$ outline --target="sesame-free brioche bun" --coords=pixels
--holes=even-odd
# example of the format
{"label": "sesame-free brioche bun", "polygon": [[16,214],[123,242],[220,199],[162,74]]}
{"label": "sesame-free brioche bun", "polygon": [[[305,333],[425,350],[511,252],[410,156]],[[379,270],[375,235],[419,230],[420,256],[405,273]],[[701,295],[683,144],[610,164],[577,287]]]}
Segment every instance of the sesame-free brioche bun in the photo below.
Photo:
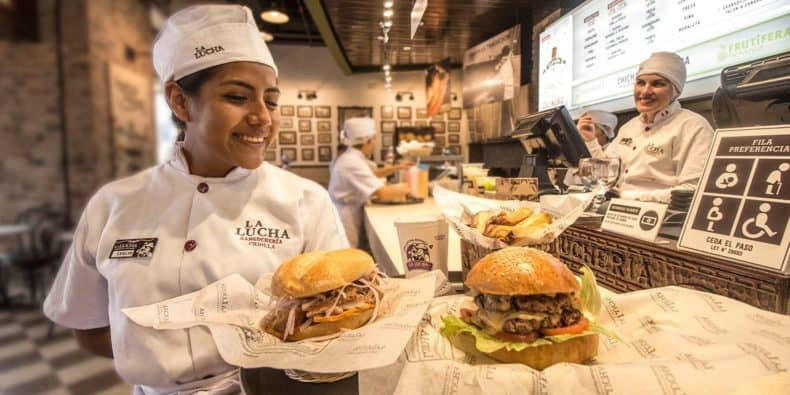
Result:
{"label": "sesame-free brioche bun", "polygon": [[575,277],[568,267],[554,256],[536,249],[525,247],[508,247],[489,254],[480,259],[472,268],[468,274],[465,283],[470,288],[485,294],[498,295],[525,295],[568,293],[579,291],[580,287]]}
{"label": "sesame-free brioche bun", "polygon": [[341,287],[375,271],[376,266],[372,257],[360,249],[340,249],[342,250],[308,252],[295,257],[281,265],[276,271],[272,279],[271,288],[272,294],[277,297],[288,296],[295,298],[307,297]]}
{"label": "sesame-free brioche bun", "polygon": [[542,370],[552,365],[563,362],[572,363],[582,363],[590,360],[597,355],[599,339],[598,334],[592,334],[571,339],[563,342],[526,348],[520,351],[510,351],[503,348],[490,353],[484,353],[476,349],[474,336],[461,332],[449,338],[454,346],[467,353],[473,354],[482,354],[500,362],[524,364],[538,370]]}
{"label": "sesame-free brioche bun", "polygon": [[[336,321],[310,325],[305,328],[294,327],[294,332],[287,337],[284,341],[297,341],[309,338],[324,336],[337,333],[343,329],[350,330],[356,329],[366,324],[372,316],[374,310],[372,307],[364,310],[350,311],[343,313],[344,317]],[[278,331],[271,325],[273,321],[263,322],[263,329],[268,333],[282,340],[283,333]]]}

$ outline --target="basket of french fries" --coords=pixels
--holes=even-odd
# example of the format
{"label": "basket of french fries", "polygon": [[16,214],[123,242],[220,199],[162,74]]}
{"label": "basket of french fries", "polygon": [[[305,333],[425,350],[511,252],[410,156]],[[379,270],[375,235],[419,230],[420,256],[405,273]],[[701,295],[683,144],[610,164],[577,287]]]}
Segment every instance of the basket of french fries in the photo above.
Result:
{"label": "basket of french fries", "polygon": [[451,191],[437,185],[433,189],[434,199],[448,222],[461,238],[462,278],[480,258],[495,250],[511,246],[528,246],[540,249],[553,254],[558,254],[557,237],[581,215],[592,196],[591,194],[565,195],[553,195],[541,197],[540,202],[509,200],[492,200]]}

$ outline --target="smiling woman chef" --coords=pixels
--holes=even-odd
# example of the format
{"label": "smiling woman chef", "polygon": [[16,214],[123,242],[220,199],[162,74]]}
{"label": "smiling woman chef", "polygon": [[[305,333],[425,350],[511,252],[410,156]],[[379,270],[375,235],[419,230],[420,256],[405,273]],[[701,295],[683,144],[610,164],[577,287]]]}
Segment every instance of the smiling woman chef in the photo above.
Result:
{"label": "smiling woman chef", "polygon": [[710,125],[702,116],[681,107],[677,99],[681,95],[686,79],[686,67],[683,59],[673,52],[656,52],[639,65],[633,90],[634,102],[639,115],[622,126],[617,136],[604,150],[596,139],[593,129],[593,119],[589,116],[582,116],[577,125],[593,157],[620,157],[624,166],[624,171],[621,197],[634,200],[669,202],[672,189],[694,190],[701,175],[712,141],[713,131]]}
{"label": "smiling woman chef", "polygon": [[94,353],[114,358],[115,367],[124,380],[135,385],[135,394],[195,393],[221,394],[238,393],[237,370],[222,360],[207,329],[198,327],[182,330],[155,330],[134,325],[120,309],[149,304],[190,293],[235,272],[254,283],[261,274],[274,271],[280,263],[306,251],[344,248],[348,245],[338,215],[326,191],[316,184],[263,162],[264,153],[279,125],[277,69],[248,8],[231,5],[190,6],[170,17],[153,44],[153,64],[165,87],[167,101],[185,135],[171,161],[102,187],[91,199],[81,217],[71,246],[43,308],[46,315],[58,324],[72,328],[81,346]]}

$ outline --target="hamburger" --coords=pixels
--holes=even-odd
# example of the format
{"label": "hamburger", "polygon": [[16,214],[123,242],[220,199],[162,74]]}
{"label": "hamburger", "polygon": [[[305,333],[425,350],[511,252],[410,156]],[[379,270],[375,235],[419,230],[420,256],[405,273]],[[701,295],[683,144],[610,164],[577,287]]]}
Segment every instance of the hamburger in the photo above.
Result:
{"label": "hamburger", "polygon": [[332,251],[319,251],[302,254],[286,262],[279,267],[272,278],[271,289],[272,295],[277,298],[275,308],[262,320],[262,326],[265,331],[285,341],[296,341],[309,338],[334,334],[344,330],[356,329],[375,319],[383,296],[381,276],[371,256],[359,249],[344,249]]}
{"label": "hamburger", "polygon": [[[445,317],[443,332],[456,347],[470,353],[481,352],[498,361],[525,364],[536,369],[542,369],[559,362],[581,363],[594,357],[597,353],[598,341],[597,328],[585,317],[580,296],[582,288],[568,267],[555,257],[539,250],[523,247],[508,247],[485,256],[473,266],[467,276],[465,283],[474,293],[474,307],[460,309],[460,318],[452,316]],[[599,298],[592,279],[594,299]]]}

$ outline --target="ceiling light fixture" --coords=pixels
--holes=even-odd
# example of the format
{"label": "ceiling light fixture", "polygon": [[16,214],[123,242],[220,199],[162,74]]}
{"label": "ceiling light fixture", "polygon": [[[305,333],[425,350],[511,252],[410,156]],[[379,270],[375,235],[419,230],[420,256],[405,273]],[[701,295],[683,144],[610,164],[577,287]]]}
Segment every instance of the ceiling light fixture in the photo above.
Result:
{"label": "ceiling light fixture", "polygon": [[283,7],[278,7],[274,1],[273,1],[270,8],[262,12],[261,12],[260,16],[263,21],[274,24],[284,24],[289,22],[290,18],[285,12]]}
{"label": "ceiling light fixture", "polygon": [[265,31],[260,31],[261,36],[262,38],[265,42],[269,42],[273,41],[274,37],[273,35]]}
{"label": "ceiling light fixture", "polygon": [[383,4],[385,8],[392,8],[393,6],[393,1],[389,0],[384,2]]}
{"label": "ceiling light fixture", "polygon": [[410,51],[412,48],[409,46],[405,46],[401,49],[403,49],[403,51]]}
{"label": "ceiling light fixture", "polygon": [[387,20],[383,22],[383,26],[387,28],[390,28],[392,26],[392,22],[391,20]]}
{"label": "ceiling light fixture", "polygon": [[393,16],[393,12],[394,13],[392,9],[387,9],[383,12],[383,16],[386,18],[389,18]]}
{"label": "ceiling light fixture", "polygon": [[389,83],[390,81],[391,83],[392,77],[390,75],[386,75],[385,77],[385,81]]}
{"label": "ceiling light fixture", "polygon": [[388,64],[384,64],[382,67],[383,70],[385,71],[389,71],[391,68],[392,67]]}

